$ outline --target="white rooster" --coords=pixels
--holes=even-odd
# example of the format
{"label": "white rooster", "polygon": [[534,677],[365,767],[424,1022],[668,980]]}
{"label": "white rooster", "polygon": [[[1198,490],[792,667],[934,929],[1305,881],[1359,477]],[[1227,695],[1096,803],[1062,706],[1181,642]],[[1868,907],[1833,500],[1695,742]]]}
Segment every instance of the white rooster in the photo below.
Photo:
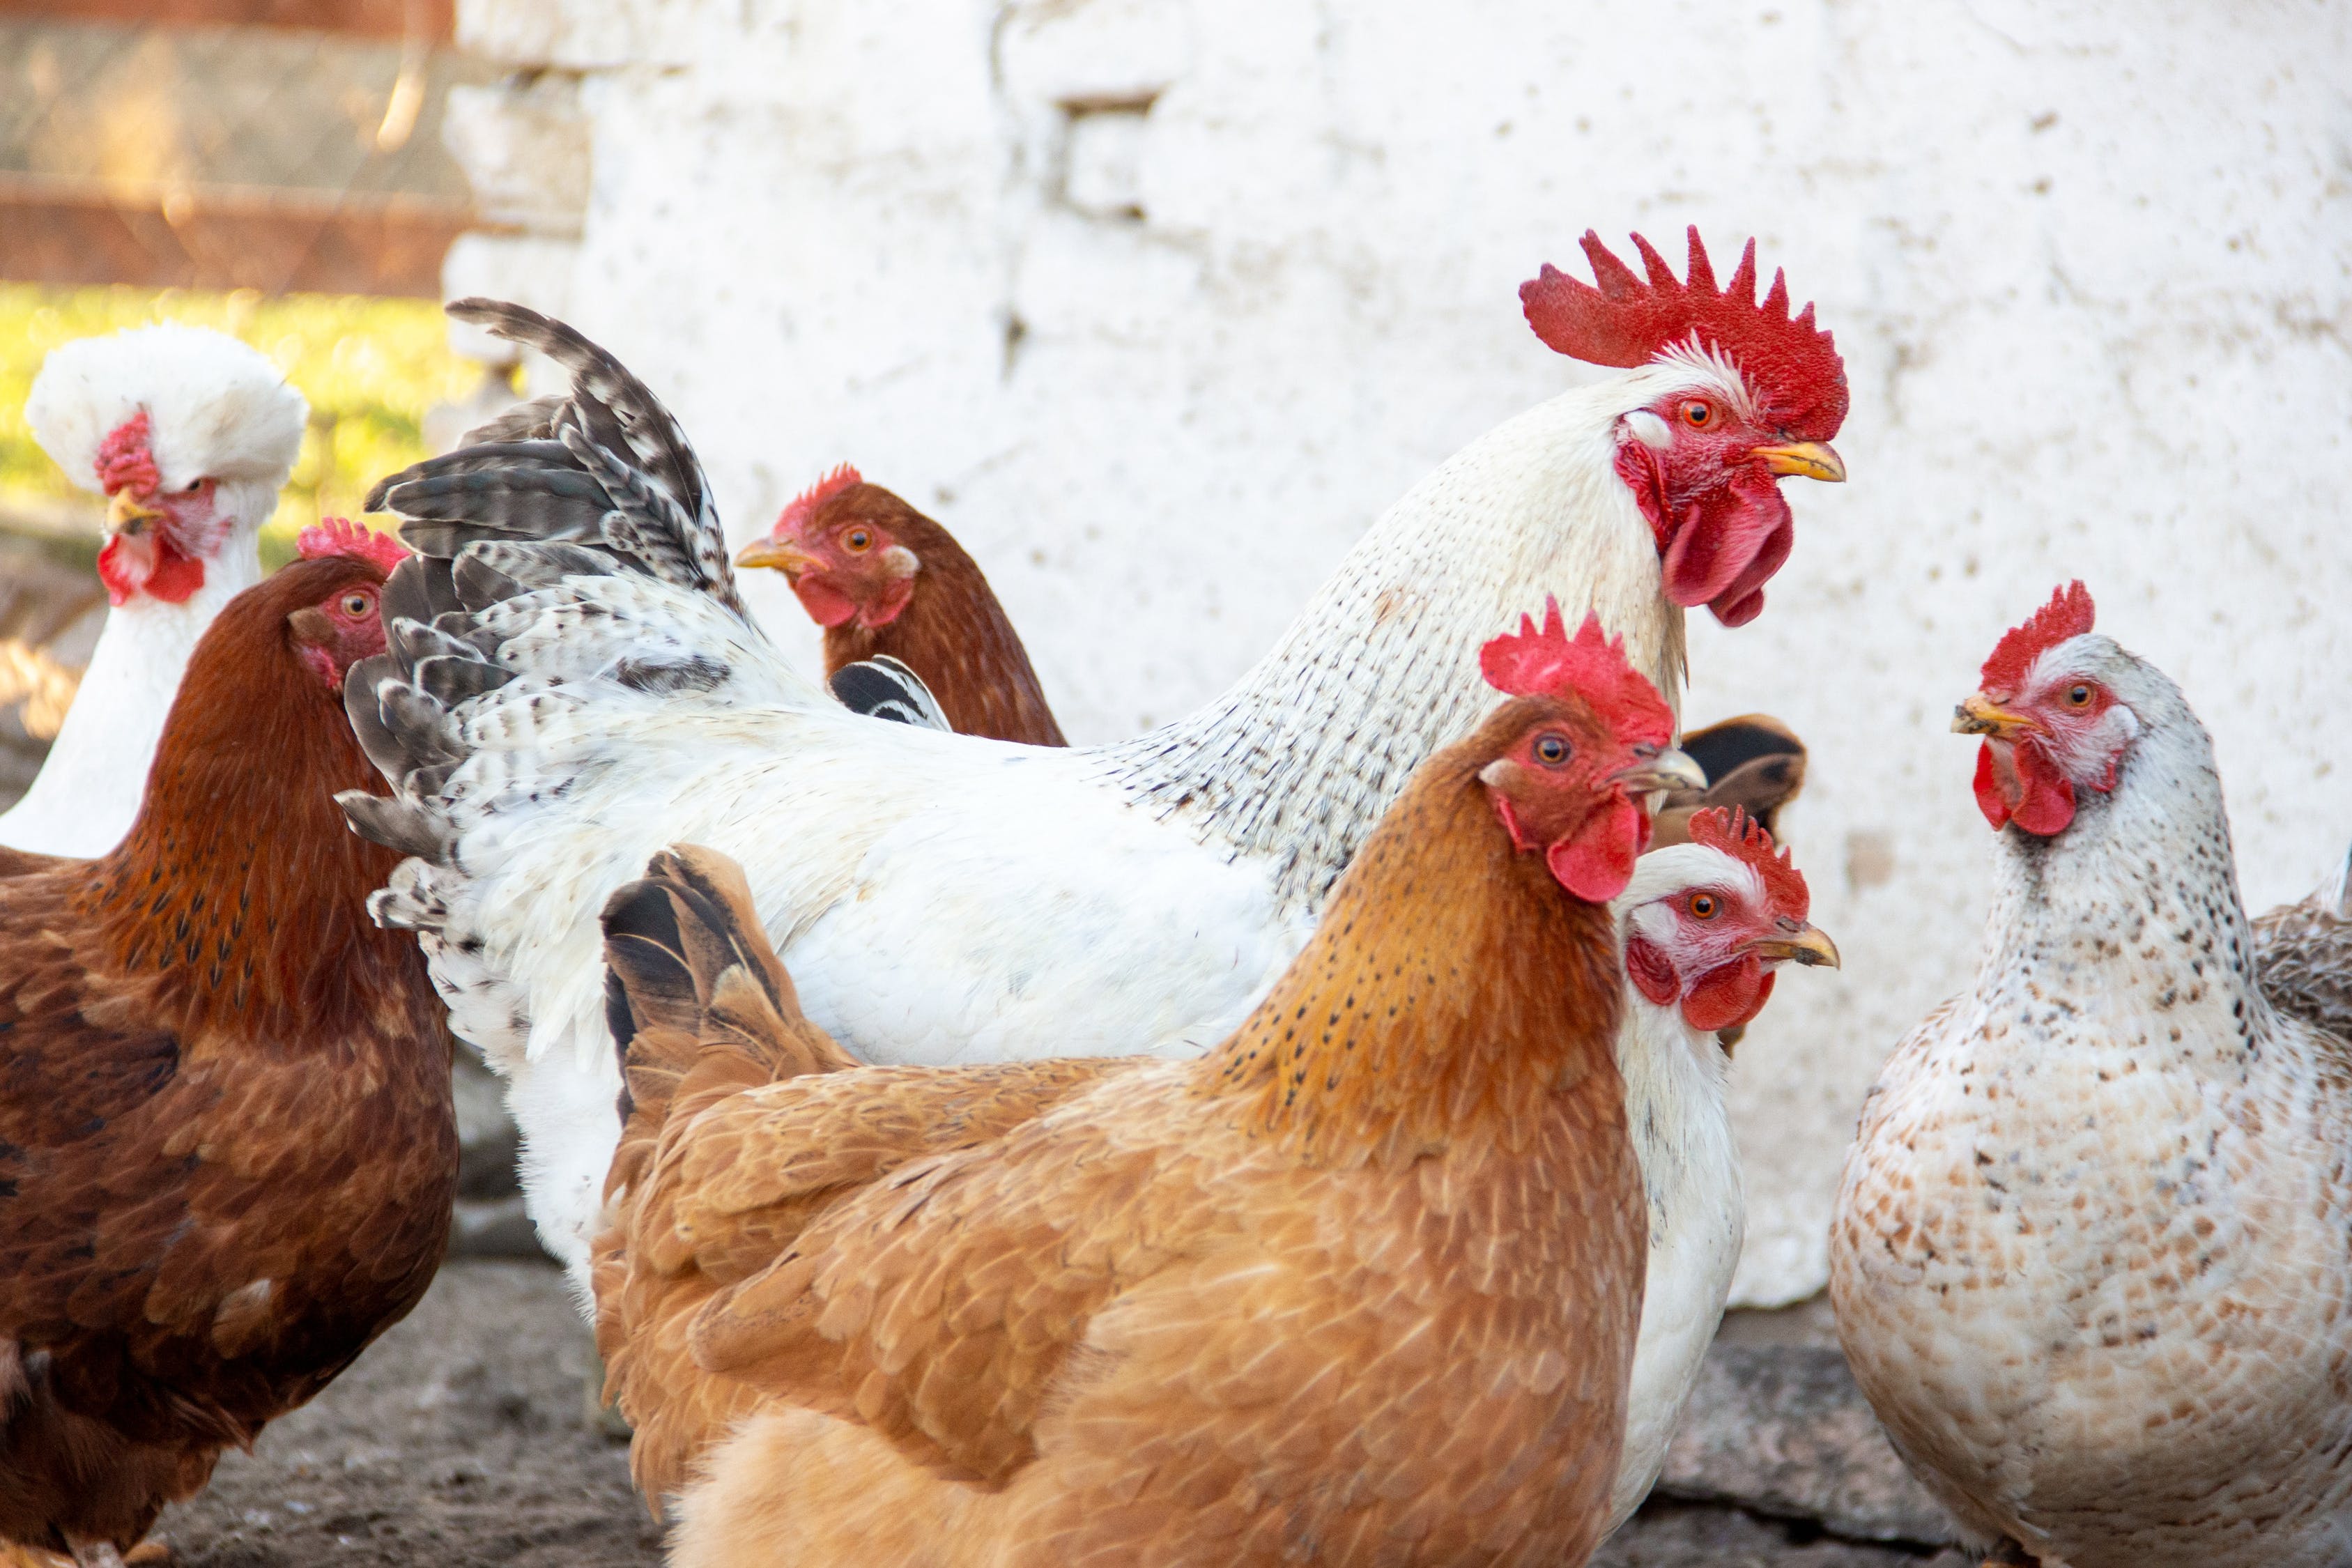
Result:
{"label": "white rooster", "polygon": [[194,646],[224,604],[261,578],[257,540],[299,450],[309,405],[269,360],[236,339],[205,329],[169,323],[74,342],[49,353],[31,389],[25,413],[36,439],[77,485],[109,497],[108,536],[98,564],[111,606],[74,700],[39,774],[24,798],[0,818],[0,844],[50,854],[93,858],[115,847],[136,816],[161,730]]}
{"label": "white rooster", "polygon": [[697,841],[738,859],[812,1017],[869,1060],[930,1063],[1135,1049],[1190,1054],[1230,1033],[1303,942],[1331,883],[1417,763],[1486,710],[1478,647],[1549,594],[1575,617],[1595,609],[1661,691],[1680,688],[1683,605],[1707,605],[1731,625],[1752,617],[1792,538],[1777,476],[1843,477],[1828,440],[1847,406],[1842,362],[1778,278],[1759,303],[1752,248],[1720,289],[1693,231],[1686,283],[1644,243],[1645,281],[1587,236],[1599,289],[1547,269],[1522,291],[1530,321],[1554,349],[1630,373],[1539,405],[1457,454],[1388,510],[1269,655],[1205,710],[1124,744],[1050,752],[858,719],[793,672],[740,608],[706,479],[674,420],[625,367],[568,329],[514,306],[464,301],[452,312],[547,353],[572,374],[572,393],[501,420],[484,441],[389,479],[378,490],[422,555],[386,589],[395,651],[346,686],[356,730],[398,795],[347,802],[359,830],[413,855],[374,905],[379,920],[418,931],[457,1029],[509,1077],[532,1216],[580,1280],[617,1130],[597,918],[602,900],[669,842]]}
{"label": "white rooster", "polygon": [[[1986,946],[1973,986],[1926,1019],[1889,1060],[1865,1102],[1832,1224],[1831,1289],[1840,1335],[1858,1381],[1909,1466],[1973,1535],[2011,1542],[2001,1560],[2063,1568],[2342,1568],[2352,1552],[2352,1041],[2314,1023],[2348,991],[2340,910],[2316,900],[2264,954],[2242,910],[2211,741],[2172,681],[2094,629],[2091,596],[2075,582],[1998,645],[1954,727],[1982,737],[1975,790],[1999,846]],[[2273,973],[2297,982],[2274,999],[2263,982]]]}

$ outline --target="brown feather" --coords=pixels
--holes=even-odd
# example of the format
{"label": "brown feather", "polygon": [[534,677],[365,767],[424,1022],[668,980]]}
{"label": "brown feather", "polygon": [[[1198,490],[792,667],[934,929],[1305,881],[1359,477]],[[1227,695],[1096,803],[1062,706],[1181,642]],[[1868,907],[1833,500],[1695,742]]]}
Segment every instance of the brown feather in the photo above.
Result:
{"label": "brown feather", "polygon": [[[1192,1062],[1099,1059],[936,1069],[836,1067],[669,1101],[658,1130],[641,1100],[630,1136],[655,1143],[614,1195],[619,1224],[598,1246],[599,1327],[649,1492],[684,1488],[675,1563],[963,1561],[1580,1563],[1595,1542],[1617,1463],[1646,1237],[1614,1055],[1621,986],[1606,909],[1566,899],[1538,856],[1515,854],[1475,773],[1552,700],[1508,703],[1475,736],[1428,763],[1342,879],[1321,926],[1274,993],[1218,1051]],[[806,1030],[796,1008],[698,1026],[697,1052],[749,1061],[729,1032]],[[676,952],[747,952],[761,941],[746,899],[728,899],[721,939],[677,937]],[[731,960],[695,993],[718,997],[724,973],[766,973],[765,960]],[[680,1047],[640,1030],[631,1061]],[[675,1002],[651,994],[629,1016],[652,1019]],[[664,908],[697,907],[670,876]],[[771,1039],[772,1062],[807,1059]]]}
{"label": "brown feather", "polygon": [[268,1421],[308,1400],[422,1295],[445,1246],[457,1161],[449,1088],[450,1040],[414,942],[370,924],[362,905],[395,858],[345,830],[331,796],[374,780],[332,693],[288,643],[288,615],[382,572],[341,555],[298,563],[231,602],[195,649],[163,734],[143,810],[122,845],[100,861],[16,860],[0,884],[0,1355],[15,1363],[23,1388],[0,1416],[0,1538],[53,1549],[100,1540],[129,1550],[164,1504],[201,1487],[221,1446],[249,1443]]}
{"label": "brown feather", "polygon": [[849,664],[884,654],[900,659],[924,681],[956,732],[1029,744],[1066,746],[1022,641],[977,563],[945,528],[882,487],[861,482],[827,500],[814,516],[819,525],[854,515],[887,528],[921,563],[906,607],[896,618],[879,627],[863,628],[853,620],[824,631],[824,652],[827,677]]}

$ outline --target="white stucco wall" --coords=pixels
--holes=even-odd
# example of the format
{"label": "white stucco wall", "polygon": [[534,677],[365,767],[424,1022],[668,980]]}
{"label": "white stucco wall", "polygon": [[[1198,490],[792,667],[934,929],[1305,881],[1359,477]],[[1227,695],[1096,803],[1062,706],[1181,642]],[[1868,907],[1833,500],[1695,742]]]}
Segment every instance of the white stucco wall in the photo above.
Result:
{"label": "white stucco wall", "polygon": [[[1754,1215],[1740,1300],[1792,1300],[1822,1282],[1825,1217],[1857,1101],[1885,1050],[1974,963],[1989,837],[1967,794],[1973,751],[1946,722],[1995,637],[2072,574],[2091,583],[2106,628],[2179,679],[2218,737],[2252,906],[2301,895],[2352,837],[2352,556],[2337,519],[2352,443],[2352,8],[2339,3],[2065,5],[2052,0],[1407,4],[1407,0],[464,0],[460,30],[477,48],[548,72],[518,80],[519,112],[584,116],[593,171],[578,233],[467,242],[448,281],[558,308],[646,375],[688,424],[740,536],[831,463],[848,458],[954,527],[992,574],[1074,739],[1113,738],[1184,711],[1244,668],[1376,513],[1457,445],[1590,372],[1546,352],[1521,323],[1515,289],[1544,259],[1579,268],[1576,236],[1642,228],[1673,254],[1695,220],[1727,265],[1748,233],[1839,337],[1853,391],[1844,488],[1789,482],[1800,538],[1761,621],[1734,633],[1695,616],[1692,721],[1759,708],[1786,718],[1813,746],[1813,784],[1789,824],[1845,972],[1791,975],[1738,1056],[1736,1093]],[[814,659],[815,634],[772,582],[760,607]]]}

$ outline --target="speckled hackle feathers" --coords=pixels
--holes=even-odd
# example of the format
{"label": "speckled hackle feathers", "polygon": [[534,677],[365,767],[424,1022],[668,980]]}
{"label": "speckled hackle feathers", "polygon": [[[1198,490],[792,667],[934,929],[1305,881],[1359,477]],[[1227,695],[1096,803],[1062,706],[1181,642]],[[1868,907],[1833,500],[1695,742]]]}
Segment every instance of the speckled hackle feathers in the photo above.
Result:
{"label": "speckled hackle feathers", "polygon": [[780,515],[775,529],[779,534],[803,526],[829,499],[865,482],[859,470],[845,461],[824,475],[816,482],[788,503]]}
{"label": "speckled hackle feathers", "polygon": [[1626,661],[1622,637],[1612,637],[1603,631],[1597,615],[1589,612],[1573,638],[1568,636],[1557,600],[1547,596],[1545,620],[1539,629],[1531,616],[1522,615],[1519,631],[1491,638],[1480,650],[1480,668],[1485,679],[1497,689],[1517,697],[1577,691],[1627,732],[1658,745],[1672,738],[1675,718],[1655,688]]}
{"label": "speckled hackle feathers", "polygon": [[298,556],[306,560],[338,554],[349,555],[373,562],[388,575],[411,554],[393,535],[372,531],[343,517],[327,516],[319,523],[301,529],[297,537]]}
{"label": "speckled hackle feathers", "polygon": [[2025,621],[2004,634],[1982,666],[1979,678],[1981,689],[1990,696],[2012,696],[2026,679],[2038,657],[2050,648],[2095,629],[2095,606],[2084,583],[2079,578],[2054,591],[2051,600]]}
{"label": "speckled hackle feathers", "polygon": [[1784,847],[1775,854],[1773,839],[1766,828],[1736,807],[1727,812],[1720,809],[1699,812],[1689,820],[1690,842],[1723,852],[1752,868],[1759,876],[1768,900],[1781,917],[1801,921],[1809,915],[1811,895],[1803,875],[1793,866],[1790,851]]}
{"label": "speckled hackle feathers", "polygon": [[1727,285],[1719,290],[1696,226],[1688,229],[1687,281],[1680,280],[1643,236],[1631,237],[1649,275],[1645,283],[1588,230],[1580,243],[1594,270],[1597,289],[1545,264],[1537,279],[1521,286],[1522,306],[1532,329],[1553,350],[1588,363],[1633,367],[1689,341],[1722,352],[1737,364],[1783,429],[1797,438],[1825,441],[1835,435],[1847,411],[1848,396],[1843,364],[1831,334],[1815,327],[1811,302],[1791,320],[1785,280],[1779,268],[1762,302],[1756,301],[1755,241],[1750,238]]}

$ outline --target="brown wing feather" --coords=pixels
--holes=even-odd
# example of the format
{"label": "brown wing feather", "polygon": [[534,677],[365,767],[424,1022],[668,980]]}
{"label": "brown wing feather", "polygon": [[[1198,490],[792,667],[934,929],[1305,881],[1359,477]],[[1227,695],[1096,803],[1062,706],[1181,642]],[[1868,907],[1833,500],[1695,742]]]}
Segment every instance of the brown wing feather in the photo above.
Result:
{"label": "brown wing feather", "polygon": [[2329,885],[2303,900],[2273,910],[2253,922],[2258,976],[2265,996],[2273,1006],[2326,1031],[2352,1048],[2352,857],[2348,857]]}

